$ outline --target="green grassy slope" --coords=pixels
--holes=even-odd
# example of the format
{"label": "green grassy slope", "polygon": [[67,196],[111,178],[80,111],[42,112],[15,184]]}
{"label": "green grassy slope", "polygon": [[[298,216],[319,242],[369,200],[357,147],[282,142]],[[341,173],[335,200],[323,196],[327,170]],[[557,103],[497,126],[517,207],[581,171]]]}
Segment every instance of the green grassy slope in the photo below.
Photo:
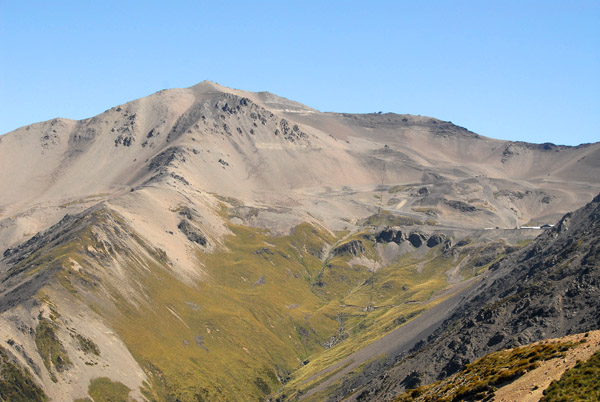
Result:
{"label": "green grassy slope", "polygon": [[47,397],[41,388],[36,384],[28,370],[20,367],[12,361],[4,348],[0,347],[0,401],[5,402],[40,402],[47,401]]}
{"label": "green grassy slope", "polygon": [[553,381],[550,385],[544,392],[544,396],[539,402],[543,402],[596,401],[600,400],[600,352],[596,352],[591,358],[586,361],[580,361],[571,369],[566,371],[558,381]]}
{"label": "green grassy slope", "polygon": [[[374,272],[372,268],[380,259],[373,236],[357,227],[357,233],[333,235],[325,229],[302,223],[285,236],[274,236],[261,229],[228,224],[231,233],[217,250],[204,254],[199,247],[196,255],[205,279],[193,283],[181,281],[163,250],[154,247],[112,210],[101,208],[89,213],[61,235],[61,242],[44,245],[11,268],[16,275],[30,276],[43,271],[51,271],[67,297],[72,298],[74,304],[84,302],[116,331],[150,379],[143,392],[151,400],[163,401],[234,400],[261,400],[282,390],[292,396],[323,380],[316,373],[413,318],[432,305],[429,301],[447,285],[445,272],[472,252],[443,253],[439,246],[420,257],[404,256]],[[38,346],[51,376],[60,376],[69,359],[58,343],[52,341],[53,323],[44,318],[40,321]],[[362,246],[360,264],[351,253],[328,251],[359,239]],[[49,305],[46,293],[41,287],[37,296]],[[463,271],[464,278],[477,272],[470,268]],[[227,211],[220,212],[227,220]]]}

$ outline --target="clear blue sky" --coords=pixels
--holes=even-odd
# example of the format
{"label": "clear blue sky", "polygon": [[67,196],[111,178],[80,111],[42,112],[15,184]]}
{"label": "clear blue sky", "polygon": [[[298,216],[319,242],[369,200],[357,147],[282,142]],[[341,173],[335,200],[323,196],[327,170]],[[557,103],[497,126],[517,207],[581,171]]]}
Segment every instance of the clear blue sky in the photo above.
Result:
{"label": "clear blue sky", "polygon": [[323,111],[352,112],[390,112],[426,115],[452,121],[484,136],[513,140],[575,144],[600,141],[600,1],[479,1],[205,1],[28,1],[0,0],[0,134],[20,126],[57,117],[79,119],[95,115],[109,108],[166,88],[187,87],[206,79],[231,87],[253,91],[267,90]]}

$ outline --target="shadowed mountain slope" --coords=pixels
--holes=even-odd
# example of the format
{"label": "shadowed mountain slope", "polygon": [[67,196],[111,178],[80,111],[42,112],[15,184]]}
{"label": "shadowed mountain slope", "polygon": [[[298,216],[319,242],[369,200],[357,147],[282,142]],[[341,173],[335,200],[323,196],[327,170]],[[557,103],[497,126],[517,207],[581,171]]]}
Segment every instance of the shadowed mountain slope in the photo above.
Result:
{"label": "shadowed mountain slope", "polygon": [[462,294],[462,301],[441,327],[403,356],[397,357],[397,362],[392,367],[379,369],[369,373],[370,381],[364,386],[365,376],[359,379],[364,383],[353,383],[341,384],[339,396],[330,399],[339,401],[344,393],[353,394],[348,400],[387,400],[407,388],[412,388],[453,374],[475,359],[493,351],[527,344],[538,340],[563,336],[600,328],[600,310],[597,305],[600,295],[600,196],[579,210],[564,216],[556,226],[541,235],[521,251],[511,254],[492,266],[479,283]]}

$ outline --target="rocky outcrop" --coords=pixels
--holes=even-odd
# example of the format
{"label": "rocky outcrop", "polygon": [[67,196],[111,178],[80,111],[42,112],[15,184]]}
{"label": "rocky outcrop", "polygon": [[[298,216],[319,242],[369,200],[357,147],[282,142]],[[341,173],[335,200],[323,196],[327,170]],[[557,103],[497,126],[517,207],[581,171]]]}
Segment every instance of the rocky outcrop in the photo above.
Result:
{"label": "rocky outcrop", "polygon": [[176,161],[185,162],[185,152],[182,148],[178,147],[169,147],[164,151],[159,154],[152,159],[148,165],[148,170],[153,171],[157,170],[161,168],[169,166]]}
{"label": "rocky outcrop", "polygon": [[178,225],[178,228],[189,240],[202,246],[207,246],[207,240],[205,236],[201,233],[199,229],[198,229],[187,220],[183,218]]}
{"label": "rocky outcrop", "polygon": [[419,188],[419,190],[417,192],[418,195],[421,196],[426,196],[430,194],[430,193],[427,187],[421,187],[423,188]]}
{"label": "rocky outcrop", "polygon": [[468,204],[464,202],[455,200],[448,200],[444,199],[444,203],[450,207],[464,213],[470,213],[479,211],[479,208],[476,207]]}
{"label": "rocky outcrop", "polygon": [[389,227],[375,234],[375,241],[378,243],[394,243],[400,245],[407,241],[414,247],[417,248],[424,246],[432,248],[444,243],[449,247],[449,242],[447,236],[443,234],[430,234],[418,231],[414,231],[408,234],[399,229]]}
{"label": "rocky outcrop", "polygon": [[[279,123],[283,137],[287,140],[291,142],[295,142],[299,140],[307,138],[307,134],[302,131],[296,123],[290,127],[290,123],[285,119],[281,119]],[[275,135],[279,135],[279,130],[275,130]]]}
{"label": "rocky outcrop", "polygon": [[431,248],[443,243],[447,241],[447,237],[443,234],[432,234],[427,240],[427,241],[426,245]]}
{"label": "rocky outcrop", "polygon": [[400,230],[391,228],[386,228],[380,232],[375,235],[375,239],[377,243],[389,243],[393,242],[399,245],[403,243],[406,239],[406,235]]}
{"label": "rocky outcrop", "polygon": [[417,248],[422,246],[427,240],[427,235],[423,233],[419,232],[413,232],[408,236],[408,240],[413,247]]}
{"label": "rocky outcrop", "polygon": [[361,240],[352,240],[333,249],[331,254],[334,256],[339,255],[345,254],[349,254],[355,256],[362,254],[365,250]]}

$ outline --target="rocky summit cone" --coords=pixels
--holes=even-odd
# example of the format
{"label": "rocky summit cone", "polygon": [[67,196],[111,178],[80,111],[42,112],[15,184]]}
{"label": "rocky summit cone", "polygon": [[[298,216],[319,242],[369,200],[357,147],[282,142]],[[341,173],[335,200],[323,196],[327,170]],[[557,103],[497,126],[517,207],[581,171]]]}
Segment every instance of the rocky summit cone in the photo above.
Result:
{"label": "rocky summit cone", "polygon": [[252,93],[205,81],[190,88],[164,90],[79,121],[57,119],[25,126],[0,137],[0,400],[129,400],[174,401],[390,399],[409,389],[451,376],[484,354],[549,338],[598,329],[598,195],[600,191],[600,143],[569,146],[500,141],[482,136],[450,122],[415,115],[325,113],[267,92]]}

